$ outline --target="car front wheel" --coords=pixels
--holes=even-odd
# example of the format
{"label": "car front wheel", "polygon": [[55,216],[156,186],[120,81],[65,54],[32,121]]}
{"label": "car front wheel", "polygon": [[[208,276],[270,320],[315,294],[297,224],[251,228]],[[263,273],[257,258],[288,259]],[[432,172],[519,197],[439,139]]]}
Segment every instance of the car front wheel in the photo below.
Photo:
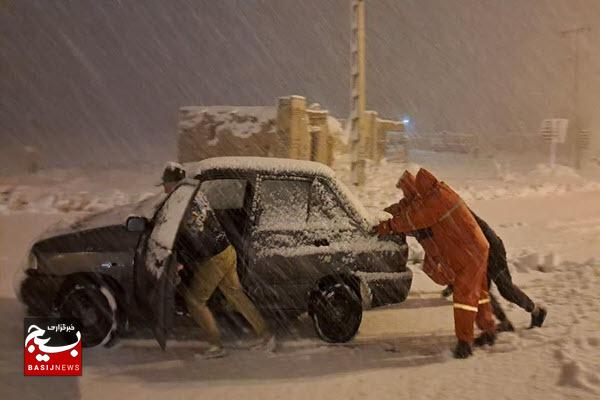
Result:
{"label": "car front wheel", "polygon": [[319,337],[323,340],[332,343],[343,343],[349,341],[356,335],[362,320],[362,306],[361,301],[353,289],[343,282],[337,282],[324,285],[315,289],[312,293],[309,308],[309,313],[312,319],[316,331]]}
{"label": "car front wheel", "polygon": [[75,283],[66,289],[59,308],[59,313],[61,317],[78,319],[82,327],[82,347],[90,347],[107,344],[116,333],[117,327],[117,304],[114,295],[110,289],[105,285],[85,282],[87,283]]}

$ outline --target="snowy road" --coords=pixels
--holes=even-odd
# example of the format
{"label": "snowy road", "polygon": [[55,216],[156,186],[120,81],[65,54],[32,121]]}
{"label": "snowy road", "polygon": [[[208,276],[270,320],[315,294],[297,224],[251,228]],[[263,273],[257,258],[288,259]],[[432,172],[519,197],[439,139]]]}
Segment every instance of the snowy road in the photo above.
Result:
{"label": "snowy road", "polygon": [[22,373],[22,313],[20,305],[12,296],[10,279],[31,239],[58,216],[45,214],[12,214],[0,216],[1,291],[0,310],[3,320],[0,330],[0,398],[105,398],[109,393],[111,398],[205,398],[286,399],[305,398],[348,399],[369,397],[380,399],[433,399],[448,398],[479,399],[494,393],[494,399],[591,399],[600,394],[600,260],[591,259],[600,247],[600,193],[591,191],[571,194],[471,201],[469,205],[494,226],[503,238],[514,262],[524,250],[543,256],[553,250],[563,261],[552,270],[542,272],[523,264],[514,274],[515,279],[532,298],[548,305],[549,317],[543,329],[525,330],[529,316],[514,307],[507,306],[508,313],[518,327],[517,333],[503,333],[495,347],[477,351],[472,359],[461,361],[451,359],[450,348],[454,343],[450,302],[439,298],[438,288],[418,271],[411,297],[400,306],[367,312],[357,338],[347,345],[328,345],[315,339],[307,320],[297,322],[297,338],[283,337],[280,351],[272,355],[253,352],[231,345],[229,358],[208,361],[195,360],[190,353],[201,345],[191,342],[178,343],[163,353],[151,340],[125,340],[116,348],[86,350],[83,355],[84,370],[82,378],[23,378]]}

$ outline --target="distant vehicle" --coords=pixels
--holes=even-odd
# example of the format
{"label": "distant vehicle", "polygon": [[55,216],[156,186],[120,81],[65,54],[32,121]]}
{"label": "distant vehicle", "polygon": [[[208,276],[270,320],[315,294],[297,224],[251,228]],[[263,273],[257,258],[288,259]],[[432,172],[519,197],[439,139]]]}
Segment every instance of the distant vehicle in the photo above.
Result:
{"label": "distant vehicle", "polygon": [[308,312],[320,337],[329,342],[346,342],[355,335],[361,323],[363,309],[405,301],[412,283],[412,273],[406,266],[408,250],[404,237],[377,238],[369,231],[373,224],[363,206],[337,178],[330,168],[315,162],[253,157],[220,157],[186,165],[188,179],[169,195],[158,195],[137,203],[112,209],[83,219],[70,226],[51,230],[32,246],[24,278],[20,284],[20,297],[34,316],[56,315],[79,318],[83,326],[83,345],[88,346],[105,344],[118,334],[130,333],[139,325],[151,326],[160,344],[164,347],[176,314],[189,318],[183,309],[178,314],[175,306],[185,307],[178,301],[173,282],[178,280],[173,254],[177,232],[187,209],[199,189],[206,195],[238,253],[238,269],[244,288],[260,309],[268,315],[292,317]]}

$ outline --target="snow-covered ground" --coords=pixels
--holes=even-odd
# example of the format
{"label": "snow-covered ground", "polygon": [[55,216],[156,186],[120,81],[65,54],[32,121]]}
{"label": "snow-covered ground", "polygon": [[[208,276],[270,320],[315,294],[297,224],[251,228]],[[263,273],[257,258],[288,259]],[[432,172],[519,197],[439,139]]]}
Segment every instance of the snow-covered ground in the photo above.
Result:
{"label": "snow-covered ground", "polygon": [[[454,360],[449,353],[454,342],[451,305],[439,296],[440,289],[419,271],[418,263],[414,264],[415,280],[410,298],[401,305],[366,312],[358,337],[345,345],[330,345],[317,340],[306,318],[295,323],[294,334],[280,334],[280,350],[273,354],[248,351],[238,342],[230,341],[228,358],[207,361],[194,359],[191,352],[204,345],[198,342],[178,342],[163,353],[152,340],[124,340],[116,348],[90,348],[83,353],[84,370],[81,378],[26,378],[22,376],[22,308],[14,297],[11,281],[32,239],[46,227],[62,218],[73,218],[93,210],[137,199],[158,190],[152,186],[161,171],[102,171],[97,174],[59,171],[35,177],[0,179],[0,306],[3,323],[0,327],[0,398],[224,398],[228,398],[421,399],[457,398],[466,399],[593,399],[600,395],[600,255],[600,190],[598,170],[588,169],[579,174],[564,166],[552,171],[542,165],[528,164],[522,160],[496,161],[487,158],[475,159],[465,155],[416,152],[411,155],[410,169],[423,165],[457,189],[473,209],[497,230],[507,247],[515,281],[535,300],[547,306],[550,313],[543,329],[527,330],[529,318],[525,312],[503,302],[518,332],[501,334],[495,347],[477,350],[470,360]],[[385,164],[369,167],[368,185],[356,192],[363,202],[376,211],[400,197],[394,184],[407,165]],[[344,180],[350,176],[347,165],[342,158],[335,169]],[[419,259],[420,248],[412,242],[413,258]]]}

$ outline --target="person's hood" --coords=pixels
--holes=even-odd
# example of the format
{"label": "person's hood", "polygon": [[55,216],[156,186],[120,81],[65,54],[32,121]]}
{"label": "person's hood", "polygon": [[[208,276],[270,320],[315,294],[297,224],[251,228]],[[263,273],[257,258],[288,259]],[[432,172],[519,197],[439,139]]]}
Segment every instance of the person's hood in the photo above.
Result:
{"label": "person's hood", "polygon": [[440,183],[435,176],[427,170],[423,168],[421,168],[416,175],[415,184],[418,195],[424,196],[436,187]]}
{"label": "person's hood", "polygon": [[418,195],[416,187],[416,180],[415,176],[411,174],[407,169],[401,177],[397,183],[396,187],[402,190],[404,196],[407,200],[411,200],[413,198]]}

